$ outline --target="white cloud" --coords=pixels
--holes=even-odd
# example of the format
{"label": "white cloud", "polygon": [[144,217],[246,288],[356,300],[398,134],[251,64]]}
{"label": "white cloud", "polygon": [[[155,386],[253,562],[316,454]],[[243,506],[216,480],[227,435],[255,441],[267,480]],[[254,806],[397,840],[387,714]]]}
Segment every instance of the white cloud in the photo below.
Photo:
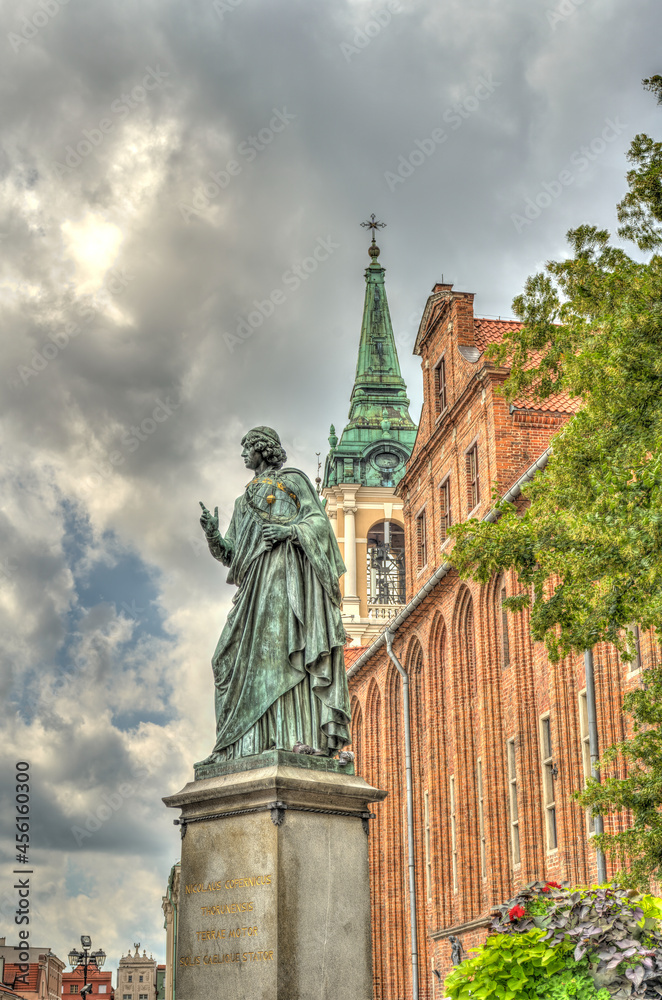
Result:
{"label": "white cloud", "polygon": [[[115,0],[64,6],[35,37],[3,61],[6,102],[0,164],[0,307],[2,314],[0,577],[1,682],[3,758],[32,760],[35,792],[34,851],[39,868],[34,939],[63,955],[83,930],[114,959],[135,939],[163,958],[161,895],[180,842],[161,797],[182,786],[213,743],[212,654],[233,594],[224,569],[207,553],[200,529],[198,500],[220,508],[224,526],[246,479],[238,441],[249,427],[267,422],[279,429],[292,462],[314,476],[332,421],[339,432],[346,418],[361,319],[367,240],[358,223],[374,211],[389,224],[380,238],[390,306],[415,419],[421,402],[420,365],[408,348],[431,285],[442,277],[476,294],[476,312],[503,315],[538,261],[557,255],[568,226],[586,220],[614,227],[614,203],[624,194],[625,150],[631,134],[660,131],[653,99],[641,91],[640,78],[655,71],[661,14],[652,0],[625,9],[625,0],[588,0],[552,32],[543,5],[521,0],[408,3],[349,64],[339,47],[381,4],[302,5],[246,0],[221,20],[205,1],[154,0],[131,9]],[[533,225],[517,235],[509,218],[529,191],[534,195],[609,115],[628,122],[628,131]],[[481,74],[491,74],[500,85],[405,184],[389,192],[383,173],[441,123],[445,111],[472,94]],[[236,351],[229,353],[223,335],[283,283],[283,274],[309,254],[319,237],[339,246]],[[241,168],[188,224],[179,209],[234,159]],[[72,168],[55,168],[105,118],[114,125]],[[72,831],[105,805],[112,814],[78,843]],[[295,116],[283,131],[262,143],[275,107]],[[0,15],[0,36],[16,30],[21,17],[7,4]],[[166,74],[159,85],[132,98],[149,68]],[[121,785],[136,785],[112,812]],[[2,848],[9,848],[11,830],[1,826]],[[12,791],[6,770],[3,803]]]}

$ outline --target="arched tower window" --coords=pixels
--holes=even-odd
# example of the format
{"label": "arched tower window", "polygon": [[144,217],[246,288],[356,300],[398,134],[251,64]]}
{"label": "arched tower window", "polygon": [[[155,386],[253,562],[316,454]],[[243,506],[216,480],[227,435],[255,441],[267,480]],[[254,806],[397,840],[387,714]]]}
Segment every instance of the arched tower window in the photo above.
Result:
{"label": "arched tower window", "polygon": [[405,601],[405,552],[404,529],[394,521],[384,520],[374,525],[368,532],[367,541],[367,593],[369,606],[390,605],[403,605]]}

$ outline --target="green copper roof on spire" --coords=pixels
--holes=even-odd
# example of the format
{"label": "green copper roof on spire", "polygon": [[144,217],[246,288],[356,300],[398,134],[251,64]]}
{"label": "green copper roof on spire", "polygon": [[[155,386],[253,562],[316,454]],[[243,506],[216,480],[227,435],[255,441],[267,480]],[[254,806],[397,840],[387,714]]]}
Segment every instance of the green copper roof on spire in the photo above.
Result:
{"label": "green copper roof on spire", "polygon": [[392,386],[400,388],[406,393],[406,386],[401,374],[394,338],[384,282],[385,270],[378,262],[379,248],[373,245],[368,249],[372,259],[365,273],[367,284],[354,388],[351,402],[355,401],[359,388],[369,391],[376,386]]}
{"label": "green copper roof on spire", "polygon": [[331,449],[326,461],[323,485],[327,487],[345,482],[359,483],[365,486],[395,486],[403,475],[405,463],[413,447],[417,429],[409,414],[405,382],[401,374],[384,283],[385,270],[378,260],[380,251],[375,242],[374,230],[383,226],[372,217],[372,222],[362,224],[372,229],[373,235],[369,253],[372,261],[365,271],[366,291],[355,379],[350,400],[349,420],[337,444],[331,444],[336,435],[333,429],[330,438]]}

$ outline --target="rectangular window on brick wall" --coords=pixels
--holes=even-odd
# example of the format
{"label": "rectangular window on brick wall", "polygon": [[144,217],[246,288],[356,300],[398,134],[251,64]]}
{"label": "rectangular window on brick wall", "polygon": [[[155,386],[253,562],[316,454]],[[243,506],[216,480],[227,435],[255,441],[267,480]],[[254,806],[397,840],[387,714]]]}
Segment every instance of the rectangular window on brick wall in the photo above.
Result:
{"label": "rectangular window on brick wall", "polygon": [[451,512],[450,476],[440,485],[440,511],[441,515],[440,528],[440,538],[443,543],[448,536],[448,532],[452,523]]}
{"label": "rectangular window on brick wall", "polygon": [[468,511],[471,511],[478,505],[480,498],[479,471],[478,454],[478,446],[476,443],[466,455],[467,502],[468,506]]}
{"label": "rectangular window on brick wall", "polygon": [[422,570],[427,564],[427,542],[426,519],[426,511],[423,509],[415,519],[416,527],[417,557],[417,569]]}
{"label": "rectangular window on brick wall", "polygon": [[425,789],[424,796],[425,852],[427,898],[430,903],[432,900],[432,871],[431,848],[430,814],[429,803],[429,792]]}
{"label": "rectangular window on brick wall", "polygon": [[450,820],[451,844],[452,876],[453,886],[453,892],[457,894],[458,888],[458,862],[457,839],[456,805],[455,792],[455,778],[452,774],[449,778]]}
{"label": "rectangular window on brick wall", "polygon": [[510,665],[510,654],[508,628],[508,613],[504,605],[507,596],[505,586],[501,590],[501,612],[502,634],[502,666],[505,668]]}
{"label": "rectangular window on brick wall", "polygon": [[437,365],[434,370],[435,409],[437,414],[441,414],[447,409],[448,402],[445,365],[445,361],[443,358]]}
{"label": "rectangular window on brick wall", "polygon": [[518,808],[517,770],[516,765],[516,756],[515,737],[507,741],[509,797],[510,823],[510,835],[512,862],[514,866],[520,864],[520,842]]}
{"label": "rectangular window on brick wall", "polygon": [[[580,733],[582,756],[582,765],[584,781],[585,787],[588,779],[591,775],[591,766],[590,743],[588,720],[587,693],[584,691],[579,694]],[[586,809],[586,826],[588,835],[595,833],[595,820],[591,809]]]}
{"label": "rectangular window on brick wall", "polygon": [[480,858],[481,876],[484,881],[487,877],[486,849],[485,820],[483,782],[483,777],[482,760],[479,758],[477,762],[477,789],[478,807],[479,829]]}
{"label": "rectangular window on brick wall", "polygon": [[547,850],[551,851],[557,849],[557,834],[555,796],[555,771],[552,751],[551,724],[550,715],[545,715],[540,720],[541,755],[543,786],[543,800],[545,815]]}

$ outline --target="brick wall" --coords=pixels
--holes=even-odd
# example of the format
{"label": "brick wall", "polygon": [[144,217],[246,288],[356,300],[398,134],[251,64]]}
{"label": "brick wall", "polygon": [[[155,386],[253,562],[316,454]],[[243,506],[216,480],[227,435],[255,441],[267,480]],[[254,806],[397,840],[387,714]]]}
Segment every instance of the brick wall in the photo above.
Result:
{"label": "brick wall", "polygon": [[[555,665],[549,664],[543,646],[530,640],[527,612],[506,615],[506,646],[501,599],[520,591],[513,573],[482,586],[460,580],[453,570],[442,579],[395,634],[393,647],[410,678],[416,891],[421,1000],[444,997],[443,978],[451,968],[449,934],[456,934],[466,950],[484,940],[492,908],[510,898],[524,883],[541,878],[582,883],[596,880],[596,866],[585,815],[570,796],[584,784],[579,696],[585,686],[583,657],[570,657]],[[398,490],[403,497],[406,531],[408,600],[447,558],[451,543],[442,539],[439,485],[449,476],[453,522],[469,516],[466,451],[477,445],[480,496],[471,516],[482,518],[492,505],[492,487],[504,493],[548,447],[551,438],[576,408],[573,402],[557,396],[548,412],[519,400],[511,408],[497,391],[507,373],[484,359],[486,343],[499,339],[508,324],[473,318],[473,295],[453,293],[451,285],[437,285],[428,301],[415,349],[421,357],[424,386],[423,414],[413,455]],[[350,681],[358,773],[389,793],[370,829],[370,855],[376,1000],[404,1000],[411,997],[411,946],[401,678],[382,646]],[[599,646],[594,650],[600,748],[604,748],[625,735],[621,706],[625,690],[639,683],[640,671],[632,672],[611,647]],[[514,855],[508,741],[514,741],[519,861]],[[448,408],[441,414],[436,401],[434,367],[444,358]],[[427,563],[417,566],[416,517],[426,510]],[[548,714],[551,755],[545,787],[541,719]],[[642,663],[655,660],[658,650],[650,635],[641,636]],[[550,839],[552,802],[556,828],[556,847]]]}

